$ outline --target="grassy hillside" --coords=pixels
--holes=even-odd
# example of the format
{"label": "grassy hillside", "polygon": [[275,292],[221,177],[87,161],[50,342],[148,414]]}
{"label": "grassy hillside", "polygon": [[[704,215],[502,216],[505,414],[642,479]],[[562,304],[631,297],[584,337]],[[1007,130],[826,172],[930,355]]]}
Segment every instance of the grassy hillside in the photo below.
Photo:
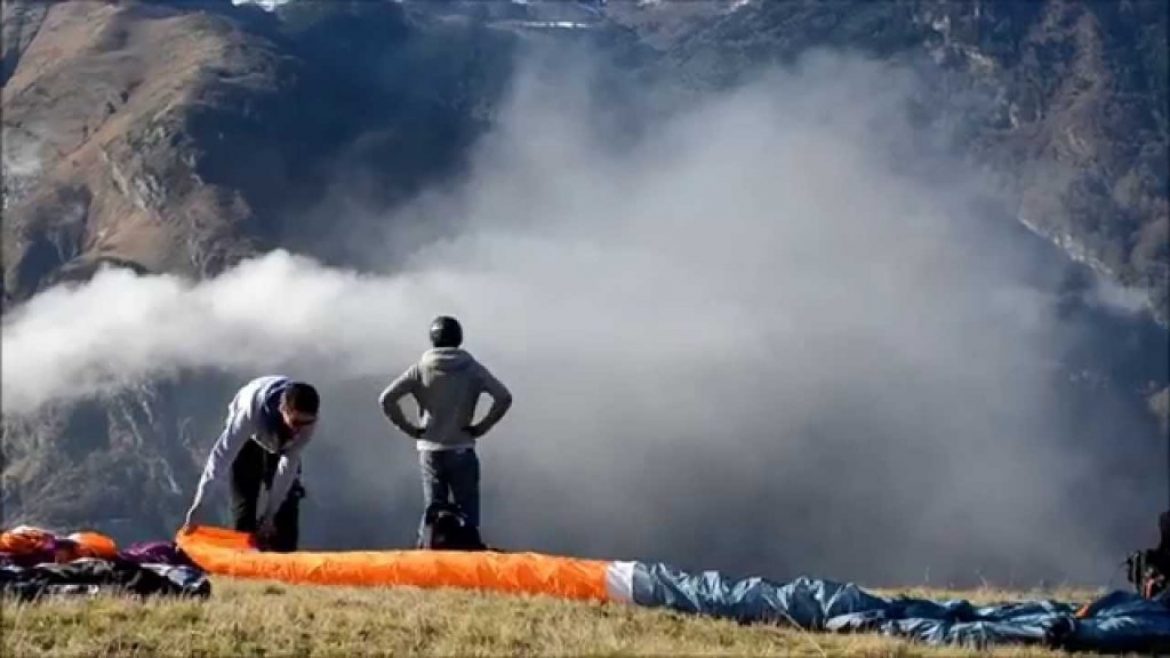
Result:
{"label": "grassy hillside", "polygon": [[[610,654],[671,655],[758,655],[949,656],[975,653],[957,648],[933,649],[873,635],[831,635],[770,626],[740,626],[735,623],[626,606],[574,603],[542,597],[506,597],[449,590],[327,588],[216,580],[211,600],[138,602],[115,598],[53,601],[39,604],[4,603],[0,611],[3,656],[302,655],[413,654],[462,655],[591,655]],[[908,594],[941,597],[959,596],[985,602],[1052,596],[1068,600],[1089,599],[1088,592],[1014,593],[998,591],[950,592],[918,590]],[[1041,649],[998,648],[995,655],[1040,656],[1058,655]]]}

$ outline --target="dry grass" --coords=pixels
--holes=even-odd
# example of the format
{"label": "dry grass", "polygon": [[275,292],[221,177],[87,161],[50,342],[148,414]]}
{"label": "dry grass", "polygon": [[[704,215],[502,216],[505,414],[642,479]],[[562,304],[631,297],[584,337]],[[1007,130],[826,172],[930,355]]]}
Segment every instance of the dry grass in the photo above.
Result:
{"label": "dry grass", "polygon": [[[473,655],[750,655],[949,656],[970,654],[962,649],[934,649],[874,635],[831,635],[765,625],[742,626],[729,622],[620,605],[582,604],[541,597],[507,597],[451,590],[427,591],[411,588],[361,589],[315,587],[235,581],[217,578],[209,601],[156,600],[143,602],[112,597],[48,601],[36,604],[5,603],[0,613],[3,656],[157,656],[316,655],[341,656],[382,654]],[[961,592],[962,597],[985,601],[1021,598],[1002,592]],[[996,649],[996,655],[1051,656],[1056,654],[1039,648]],[[942,597],[954,593],[916,591]]]}

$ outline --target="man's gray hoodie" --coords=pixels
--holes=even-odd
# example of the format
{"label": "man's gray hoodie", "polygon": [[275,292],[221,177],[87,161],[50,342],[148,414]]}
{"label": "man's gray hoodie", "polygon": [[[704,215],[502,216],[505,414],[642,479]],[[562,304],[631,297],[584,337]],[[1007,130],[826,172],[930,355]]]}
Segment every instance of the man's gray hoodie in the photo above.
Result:
{"label": "man's gray hoodie", "polygon": [[[382,392],[380,400],[383,411],[390,421],[408,435],[416,437],[419,451],[447,450],[474,446],[475,439],[484,434],[502,418],[512,403],[512,395],[488,370],[464,350],[457,348],[435,348],[424,353],[419,362],[408,369]],[[399,403],[406,395],[414,395],[421,411],[421,424],[417,427],[407,420]],[[476,404],[480,395],[485,392],[492,396],[492,405],[483,420],[473,426]]]}

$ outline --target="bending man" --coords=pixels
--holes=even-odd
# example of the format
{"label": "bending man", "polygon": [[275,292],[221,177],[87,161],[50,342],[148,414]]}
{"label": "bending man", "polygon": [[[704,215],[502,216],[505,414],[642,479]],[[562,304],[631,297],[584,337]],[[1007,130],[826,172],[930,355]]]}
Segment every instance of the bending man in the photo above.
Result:
{"label": "bending man", "polygon": [[[280,376],[265,376],[253,380],[240,389],[231,401],[225,426],[209,455],[185,524],[190,525],[200,520],[201,507],[210,488],[226,479],[230,482],[234,526],[237,531],[256,533],[262,547],[283,552],[296,550],[299,532],[299,500],[304,494],[299,481],[301,453],[311,438],[319,409],[319,395],[311,385]],[[267,505],[258,516],[258,499],[262,487],[268,490]]]}

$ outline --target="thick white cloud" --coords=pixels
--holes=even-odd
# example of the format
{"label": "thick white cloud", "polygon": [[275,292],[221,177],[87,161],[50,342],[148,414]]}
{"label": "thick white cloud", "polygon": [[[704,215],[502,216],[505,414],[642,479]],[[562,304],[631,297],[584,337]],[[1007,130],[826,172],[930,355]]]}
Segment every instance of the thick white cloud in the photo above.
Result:
{"label": "thick white cloud", "polygon": [[[1032,569],[1081,578],[1108,564],[1116,538],[1103,536],[1117,510],[1149,491],[1147,472],[1087,502],[1071,497],[1117,472],[1078,448],[1097,429],[1079,425],[1057,369],[1065,339],[1051,294],[1013,234],[972,210],[987,191],[964,166],[913,146],[923,143],[901,117],[915,82],[898,70],[845,58],[820,56],[664,118],[632,142],[617,143],[599,127],[606,110],[576,74],[522,76],[497,128],[481,143],[467,179],[387,218],[389,245],[370,235],[370,251],[410,255],[395,275],[373,276],[332,269],[276,251],[202,283],[108,271],[81,287],[46,291],[4,319],[3,400],[6,414],[182,369],[214,368],[245,375],[281,370],[316,380],[325,394],[326,420],[314,459],[342,470],[349,496],[399,512],[415,505],[408,443],[389,434],[374,405],[377,387],[419,356],[430,317],[449,312],[464,320],[469,347],[515,391],[516,409],[483,444],[487,531],[502,544],[623,557],[711,560],[718,565],[892,580],[1014,574],[1026,582]],[[443,239],[417,241],[417,222],[432,219],[454,226]],[[328,510],[338,478],[318,475],[317,505]]]}

